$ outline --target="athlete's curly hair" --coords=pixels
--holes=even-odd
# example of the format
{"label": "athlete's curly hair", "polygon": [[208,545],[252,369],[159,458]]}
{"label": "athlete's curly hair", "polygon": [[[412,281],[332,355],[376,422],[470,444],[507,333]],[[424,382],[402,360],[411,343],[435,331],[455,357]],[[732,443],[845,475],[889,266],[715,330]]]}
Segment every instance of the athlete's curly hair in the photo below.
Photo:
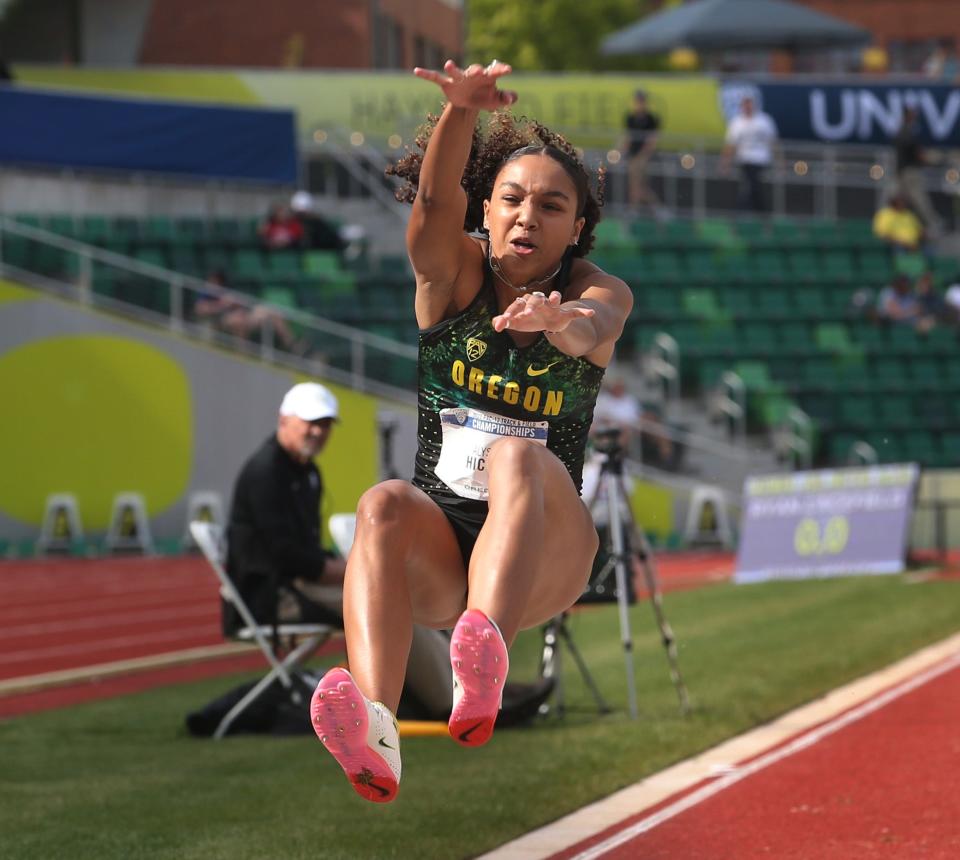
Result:
{"label": "athlete's curly hair", "polygon": [[[563,136],[553,132],[538,122],[522,116],[516,117],[508,111],[492,112],[485,134],[479,121],[474,129],[471,149],[462,180],[468,201],[463,228],[468,232],[483,231],[483,200],[490,198],[495,178],[506,163],[527,154],[546,154],[558,162],[574,182],[578,196],[578,217],[584,217],[585,223],[572,254],[584,258],[592,248],[594,229],[601,218],[605,173],[602,167],[597,170],[596,193],[591,188],[590,177],[575,149]],[[416,150],[408,148],[406,154],[386,169],[386,174],[399,177],[404,183],[396,192],[397,200],[411,204],[416,196],[424,152],[440,117],[430,114],[426,123],[418,129],[415,139]]]}

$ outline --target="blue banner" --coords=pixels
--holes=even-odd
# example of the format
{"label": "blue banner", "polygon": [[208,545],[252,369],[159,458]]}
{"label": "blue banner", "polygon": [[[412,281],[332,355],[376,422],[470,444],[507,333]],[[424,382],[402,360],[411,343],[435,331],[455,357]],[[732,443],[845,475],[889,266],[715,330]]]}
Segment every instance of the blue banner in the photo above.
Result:
{"label": "blue banner", "polygon": [[735,113],[743,96],[751,95],[761,109],[773,118],[782,139],[836,143],[889,144],[901,126],[904,109],[915,107],[919,114],[916,131],[920,144],[935,147],[960,147],[960,88],[924,82],[877,84],[841,83],[751,83],[743,81],[727,81],[722,88],[723,109],[728,118]]}
{"label": "blue banner", "polygon": [[4,120],[0,139],[0,163],[140,171],[289,184],[298,180],[294,113],[272,108],[239,108],[25,91],[14,86],[0,86],[0,116]]}

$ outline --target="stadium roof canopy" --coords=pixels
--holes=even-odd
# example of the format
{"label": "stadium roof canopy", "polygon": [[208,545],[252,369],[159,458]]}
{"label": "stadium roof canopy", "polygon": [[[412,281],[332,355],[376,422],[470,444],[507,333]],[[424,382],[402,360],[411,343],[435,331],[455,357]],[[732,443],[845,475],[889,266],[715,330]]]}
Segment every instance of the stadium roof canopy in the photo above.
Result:
{"label": "stadium roof canopy", "polygon": [[692,48],[699,51],[716,51],[740,49],[809,49],[862,46],[872,40],[869,32],[835,17],[818,12],[788,0],[696,0],[646,17],[606,37],[600,47],[604,55],[632,55],[665,53],[679,47]]}

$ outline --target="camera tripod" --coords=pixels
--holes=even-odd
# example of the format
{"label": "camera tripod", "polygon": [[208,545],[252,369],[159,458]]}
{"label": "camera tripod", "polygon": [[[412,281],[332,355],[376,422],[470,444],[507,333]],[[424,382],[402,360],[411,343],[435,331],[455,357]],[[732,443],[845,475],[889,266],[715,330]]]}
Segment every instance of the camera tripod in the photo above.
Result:
{"label": "camera tripod", "polygon": [[[598,434],[597,452],[603,455],[596,490],[587,503],[592,513],[601,500],[606,514],[609,533],[609,555],[591,582],[594,588],[602,587],[612,572],[615,578],[615,592],[618,605],[621,637],[625,657],[629,714],[635,720],[638,715],[633,658],[633,645],[629,616],[628,565],[634,553],[640,562],[654,615],[667,656],[670,674],[678,695],[681,713],[689,713],[689,697],[679,669],[674,634],[663,612],[661,592],[648,539],[633,517],[623,479],[623,451],[617,439],[617,431]],[[563,712],[562,688],[558,677],[560,644],[566,644],[596,702],[600,713],[610,711],[573,640],[566,623],[566,612],[549,621],[545,627],[541,674],[556,676],[558,682],[557,711]]]}

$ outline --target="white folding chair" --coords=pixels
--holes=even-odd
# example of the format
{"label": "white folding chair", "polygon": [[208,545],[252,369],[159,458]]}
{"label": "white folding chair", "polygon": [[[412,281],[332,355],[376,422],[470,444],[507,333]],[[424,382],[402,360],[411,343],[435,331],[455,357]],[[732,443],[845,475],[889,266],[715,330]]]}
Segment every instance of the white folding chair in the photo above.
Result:
{"label": "white folding chair", "polygon": [[331,537],[340,553],[344,558],[348,556],[354,540],[356,525],[356,515],[352,513],[336,513],[329,516],[328,525]]}
{"label": "white folding chair", "polygon": [[[256,621],[224,567],[223,536],[222,528],[213,522],[194,521],[190,523],[190,534],[219,579],[221,596],[234,607],[245,625],[232,636],[238,640],[256,642],[271,668],[269,672],[224,716],[213,735],[216,740],[222,738],[236,718],[254,702],[276,678],[288,692],[292,701],[299,705],[303,700],[300,690],[294,682],[293,675],[305,676],[310,687],[317,682],[298,665],[317,649],[338,628],[322,623],[280,623],[276,625],[261,624]],[[281,659],[271,644],[277,638],[294,640],[303,639]]]}

